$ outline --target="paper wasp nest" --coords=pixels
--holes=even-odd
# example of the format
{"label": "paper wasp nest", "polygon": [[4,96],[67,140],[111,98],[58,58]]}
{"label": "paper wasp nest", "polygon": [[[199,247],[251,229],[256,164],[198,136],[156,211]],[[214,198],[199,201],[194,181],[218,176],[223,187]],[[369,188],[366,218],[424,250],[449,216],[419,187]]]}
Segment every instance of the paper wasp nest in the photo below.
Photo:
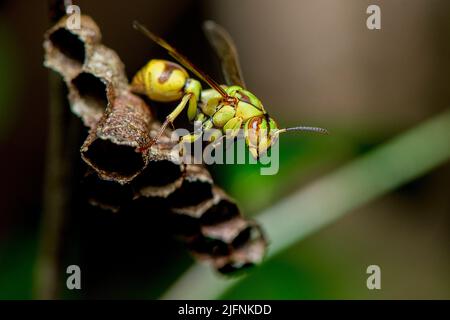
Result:
{"label": "paper wasp nest", "polygon": [[45,52],[45,65],[61,75],[68,88],[68,99],[73,113],[78,116],[89,130],[89,135],[81,147],[81,157],[90,168],[83,182],[89,204],[116,212],[140,202],[159,198],[169,210],[167,218],[171,227],[185,242],[196,258],[209,261],[221,273],[230,273],[258,263],[262,260],[267,246],[263,233],[257,223],[244,218],[235,202],[216,186],[206,168],[200,165],[183,165],[172,151],[173,145],[169,138],[170,131],[146,152],[143,148],[154,136],[161,125],[153,117],[150,109],[141,98],[130,92],[122,61],[114,51],[102,44],[100,30],[92,18],[82,15],[80,31],[66,28],[66,18],[62,19],[46,32],[44,44]]}

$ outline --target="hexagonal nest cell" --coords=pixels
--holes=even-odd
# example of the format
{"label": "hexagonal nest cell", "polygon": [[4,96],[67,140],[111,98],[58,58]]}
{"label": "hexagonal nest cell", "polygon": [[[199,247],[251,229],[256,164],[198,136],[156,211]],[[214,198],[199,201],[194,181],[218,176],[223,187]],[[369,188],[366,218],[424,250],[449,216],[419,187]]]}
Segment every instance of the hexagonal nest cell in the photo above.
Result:
{"label": "hexagonal nest cell", "polygon": [[68,58],[82,65],[84,63],[86,56],[86,52],[84,43],[78,36],[63,28],[60,28],[50,34],[49,39],[55,48]]}

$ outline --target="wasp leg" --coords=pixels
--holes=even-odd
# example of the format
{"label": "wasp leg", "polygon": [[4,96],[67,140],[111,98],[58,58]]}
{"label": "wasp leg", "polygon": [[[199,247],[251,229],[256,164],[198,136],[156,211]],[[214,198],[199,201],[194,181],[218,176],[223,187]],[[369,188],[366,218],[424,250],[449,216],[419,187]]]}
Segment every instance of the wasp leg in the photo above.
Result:
{"label": "wasp leg", "polygon": [[190,121],[194,120],[197,113],[197,99],[194,94],[191,94],[191,96],[189,100],[189,103],[187,113],[189,121]]}
{"label": "wasp leg", "polygon": [[185,144],[192,144],[196,142],[202,135],[202,132],[198,133],[193,133],[185,135],[180,137],[178,145],[180,146],[179,156],[184,156],[186,150],[185,149]]}
{"label": "wasp leg", "polygon": [[[234,117],[227,122],[222,129],[223,129],[223,134],[219,137],[218,137],[214,135],[211,136],[215,139],[211,142],[210,147],[214,149],[221,145],[223,140],[226,139],[234,139],[239,133],[243,119],[239,117]],[[230,145],[226,146],[230,148]]]}
{"label": "wasp leg", "polygon": [[185,108],[188,101],[190,100],[192,93],[187,93],[189,94],[184,95],[182,99],[178,105],[166,118],[160,129],[156,135],[144,149],[149,149],[152,145],[156,143],[164,132],[168,125],[171,124],[173,127],[173,122]]}
{"label": "wasp leg", "polygon": [[218,139],[214,140],[211,144],[211,147],[214,149],[221,145],[223,140],[227,138],[227,136],[225,135],[220,136]]}
{"label": "wasp leg", "polygon": [[224,125],[223,130],[227,137],[228,138],[235,138],[239,133],[239,129],[240,131],[243,120],[241,117],[235,117],[233,118],[232,118]]}
{"label": "wasp leg", "polygon": [[179,143],[193,143],[198,140],[201,136],[201,133],[191,133],[193,134],[188,134],[180,137]]}
{"label": "wasp leg", "polygon": [[[193,143],[199,139],[203,134],[204,132],[213,128],[213,126],[212,119],[207,119],[202,122],[201,126],[200,126],[196,129],[190,133],[180,137],[179,142],[180,143]],[[203,120],[200,116],[198,121],[202,121]]]}
{"label": "wasp leg", "polygon": [[212,128],[213,126],[212,119],[211,117],[207,118],[205,116],[203,113],[199,113],[195,119],[196,122],[200,122],[202,124],[199,126],[193,131],[179,138],[179,143],[181,142],[192,143],[202,136],[203,132]]}
{"label": "wasp leg", "polygon": [[201,86],[200,82],[194,79],[188,79],[185,86],[185,92],[191,94],[189,101],[187,113],[188,119],[192,122],[195,118],[197,116],[198,102],[200,98],[201,92]]}

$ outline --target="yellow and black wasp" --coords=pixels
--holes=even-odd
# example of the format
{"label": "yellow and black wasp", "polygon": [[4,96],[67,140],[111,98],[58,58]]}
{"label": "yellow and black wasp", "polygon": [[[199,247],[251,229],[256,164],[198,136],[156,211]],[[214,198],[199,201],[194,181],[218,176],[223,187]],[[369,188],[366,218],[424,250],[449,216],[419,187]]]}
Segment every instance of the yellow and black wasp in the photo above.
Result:
{"label": "yellow and black wasp", "polygon": [[[162,102],[171,102],[181,100],[174,110],[168,115],[155,139],[146,147],[148,148],[157,141],[168,125],[172,123],[187,106],[187,113],[189,121],[202,121],[201,130],[181,137],[181,141],[190,143],[196,141],[204,131],[213,128],[221,130],[224,135],[221,137],[234,138],[243,129],[246,143],[253,157],[257,159],[262,155],[277,141],[279,134],[291,131],[309,131],[327,134],[327,130],[316,127],[302,126],[279,129],[277,123],[268,114],[262,103],[254,94],[247,90],[243,79],[236,49],[231,37],[225,29],[214,22],[208,20],[204,25],[205,34],[220,58],[223,72],[228,85],[220,85],[181,54],[172,46],[163,39],[154,34],[138,22],[134,22],[133,26],[168,51],[171,56],[183,66],[167,60],[153,59],[137,72],[132,81],[132,90],[138,93],[147,95],[151,100]],[[202,90],[201,82],[190,77],[185,68],[192,72],[196,77],[209,85],[211,89]],[[213,143],[219,143],[219,139]]]}

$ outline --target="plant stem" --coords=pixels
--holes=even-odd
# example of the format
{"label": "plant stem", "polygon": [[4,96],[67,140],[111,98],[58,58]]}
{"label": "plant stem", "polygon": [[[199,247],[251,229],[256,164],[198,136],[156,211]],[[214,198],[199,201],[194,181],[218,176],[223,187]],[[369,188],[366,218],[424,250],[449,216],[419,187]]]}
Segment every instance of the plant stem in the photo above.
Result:
{"label": "plant stem", "polygon": [[49,81],[49,85],[51,92],[49,109],[49,127],[47,148],[45,184],[44,191],[43,211],[40,234],[40,239],[37,264],[35,274],[35,284],[34,293],[36,298],[41,299],[55,299],[57,296],[58,260],[59,245],[60,234],[63,222],[63,217],[67,195],[64,183],[66,174],[64,168],[64,158],[62,150],[62,141],[64,134],[61,118],[64,105],[59,103],[62,86],[61,80],[55,75],[51,73]]}
{"label": "plant stem", "polygon": [[[286,198],[274,206],[266,210],[257,217],[267,232],[271,244],[266,259],[270,259],[285,249],[355,209],[417,178],[450,159],[450,110],[435,117],[382,145],[370,152]],[[219,277],[203,265],[195,265],[182,276],[165,294],[161,299],[213,299],[221,297],[227,290],[242,280],[243,277],[229,280]]]}
{"label": "plant stem", "polygon": [[[48,131],[45,174],[44,181],[43,209],[37,262],[35,271],[34,296],[38,299],[56,299],[58,295],[58,280],[60,276],[59,260],[62,230],[64,225],[64,218],[70,206],[69,178],[71,173],[72,155],[68,150],[71,146],[69,134],[71,129],[68,110],[63,93],[63,82],[55,73],[49,73],[49,104]],[[50,23],[56,23],[65,13],[65,7],[71,3],[70,1],[52,0],[48,3]]]}

